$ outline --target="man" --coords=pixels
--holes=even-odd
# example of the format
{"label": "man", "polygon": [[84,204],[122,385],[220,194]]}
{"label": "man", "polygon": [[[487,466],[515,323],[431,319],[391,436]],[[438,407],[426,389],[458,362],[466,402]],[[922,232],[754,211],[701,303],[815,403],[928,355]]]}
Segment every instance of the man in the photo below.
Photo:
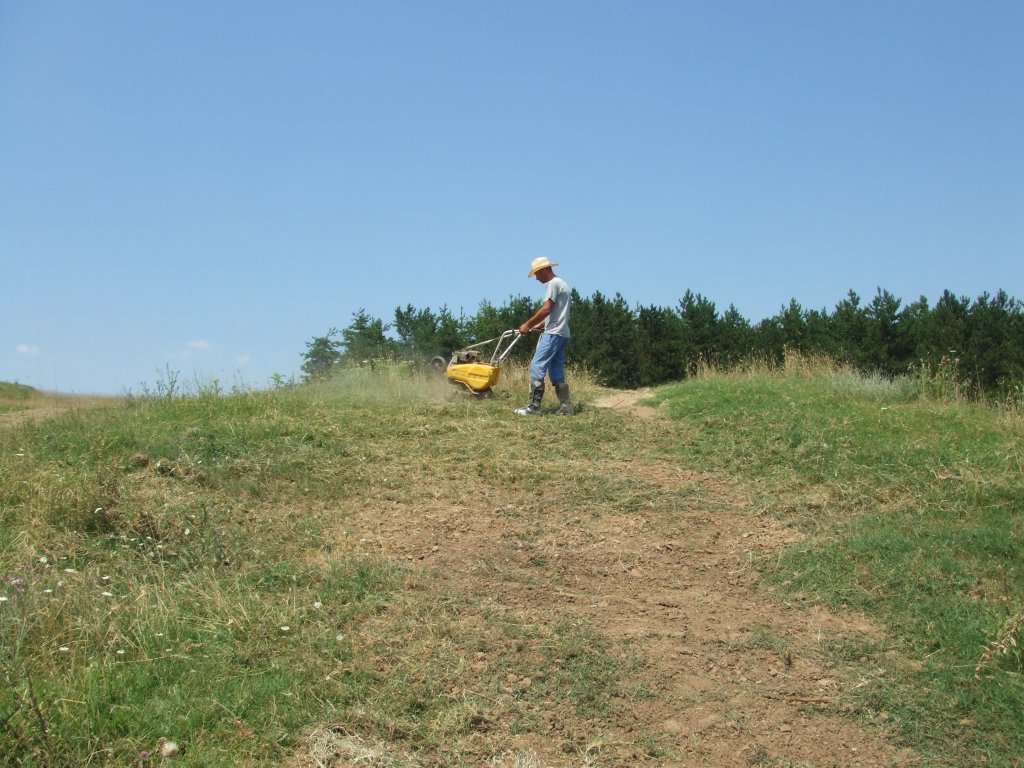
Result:
{"label": "man", "polygon": [[559,266],[544,256],[533,259],[528,277],[534,277],[546,287],[543,302],[539,310],[518,329],[523,334],[543,329],[531,365],[530,403],[514,412],[519,415],[539,415],[545,388],[545,375],[550,379],[560,403],[556,413],[567,415],[574,414],[568,385],[565,379],[565,350],[570,338],[569,317],[571,306],[571,287],[553,272],[553,267]]}

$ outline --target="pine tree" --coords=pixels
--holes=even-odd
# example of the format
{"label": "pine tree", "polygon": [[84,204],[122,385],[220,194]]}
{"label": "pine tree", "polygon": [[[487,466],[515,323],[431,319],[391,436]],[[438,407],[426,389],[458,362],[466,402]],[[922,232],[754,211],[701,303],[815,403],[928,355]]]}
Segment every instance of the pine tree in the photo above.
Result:
{"label": "pine tree", "polygon": [[886,290],[878,288],[876,295],[866,309],[866,316],[868,320],[865,357],[860,364],[870,370],[892,375],[906,369],[910,357],[910,353],[900,321],[900,307],[901,301]]}
{"label": "pine tree", "polygon": [[678,312],[682,327],[680,351],[687,371],[693,373],[701,363],[713,364],[717,361],[718,347],[718,317],[714,302],[697,293],[687,290],[679,303]]}
{"label": "pine tree", "polygon": [[750,323],[739,311],[734,305],[730,304],[718,325],[719,365],[729,366],[734,365],[750,357],[753,351],[753,333]]}
{"label": "pine tree", "polygon": [[662,307],[650,306],[640,308],[637,317],[637,358],[636,362],[638,383],[641,386],[652,386],[682,379],[685,371],[684,359],[682,353],[683,325],[678,314]]}
{"label": "pine tree", "polygon": [[342,358],[341,349],[343,345],[341,341],[335,341],[333,337],[338,334],[337,329],[331,328],[324,337],[314,337],[312,341],[306,343],[307,350],[303,355],[304,362],[301,367],[305,382],[319,381],[327,378]]}
{"label": "pine tree", "polygon": [[391,326],[367,314],[362,308],[353,313],[353,322],[341,331],[342,343],[344,348],[343,357],[346,361],[357,364],[383,358],[390,358],[394,356],[394,345],[385,335]]}

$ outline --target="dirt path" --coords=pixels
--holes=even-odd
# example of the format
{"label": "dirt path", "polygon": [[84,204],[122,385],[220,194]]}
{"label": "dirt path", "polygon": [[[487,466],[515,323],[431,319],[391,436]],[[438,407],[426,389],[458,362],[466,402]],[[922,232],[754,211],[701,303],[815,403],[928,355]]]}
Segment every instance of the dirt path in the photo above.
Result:
{"label": "dirt path", "polygon": [[654,407],[642,404],[643,400],[650,398],[652,392],[648,389],[639,389],[635,390],[612,390],[595,401],[595,406],[608,410],[619,411],[638,418],[647,419],[660,419],[664,416]]}
{"label": "dirt path", "polygon": [[[441,501],[412,508],[369,509],[349,520],[344,534],[350,544],[423,569],[435,590],[462,595],[528,621],[550,626],[574,617],[643,659],[637,678],[648,692],[605,721],[578,723],[554,700],[535,713],[540,725],[530,733],[490,733],[491,745],[498,740],[519,756],[515,764],[553,766],[897,766],[918,764],[913,754],[893,748],[881,731],[866,731],[841,713],[843,687],[865,683],[872,671],[866,663],[861,680],[847,678],[824,662],[822,646],[833,639],[877,638],[880,632],[860,616],[797,609],[758,584],[757,562],[800,538],[765,510],[754,509],[746,493],[728,478],[639,457],[631,461],[598,458],[573,470],[628,484],[636,491],[628,509],[589,512],[585,505],[592,495],[545,491],[486,501],[468,491]],[[658,417],[657,411],[637,404],[643,393],[614,393],[599,404],[645,418]],[[568,757],[564,739],[573,728],[601,733],[599,749]],[[643,749],[652,734],[660,750]]]}

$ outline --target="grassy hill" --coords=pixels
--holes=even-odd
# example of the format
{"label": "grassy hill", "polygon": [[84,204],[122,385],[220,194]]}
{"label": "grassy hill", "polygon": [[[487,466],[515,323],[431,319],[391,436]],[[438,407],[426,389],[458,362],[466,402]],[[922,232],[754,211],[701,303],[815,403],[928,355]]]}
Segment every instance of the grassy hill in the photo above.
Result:
{"label": "grassy hill", "polygon": [[651,392],[645,409],[576,375],[577,417],[520,418],[510,413],[526,390],[525,374],[513,371],[492,400],[475,401],[407,372],[355,371],[328,385],[224,396],[147,396],[100,409],[79,408],[0,425],[0,759],[13,766],[155,765],[166,739],[177,745],[176,764],[201,766],[612,766],[1011,765],[1024,751],[1024,696],[1020,656],[1024,425],[1019,408],[939,398],[933,388],[860,376],[826,363],[792,360],[783,369],[715,373]]}
{"label": "grassy hill", "polygon": [[119,398],[89,395],[70,395],[39,391],[32,387],[22,384],[0,381],[0,426],[23,417],[40,418],[51,416],[71,410],[89,409],[109,405],[114,405],[120,402]]}
{"label": "grassy hill", "polygon": [[0,414],[7,412],[24,409],[29,405],[32,400],[38,396],[37,392],[34,388],[20,384],[0,381]]}

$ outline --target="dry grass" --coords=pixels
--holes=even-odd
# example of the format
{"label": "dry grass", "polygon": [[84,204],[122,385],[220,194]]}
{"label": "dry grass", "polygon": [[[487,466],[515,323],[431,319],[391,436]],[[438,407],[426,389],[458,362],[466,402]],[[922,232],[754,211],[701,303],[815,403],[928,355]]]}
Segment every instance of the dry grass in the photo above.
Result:
{"label": "dry grass", "polygon": [[90,395],[69,395],[45,392],[26,387],[21,387],[0,382],[0,428],[21,423],[27,420],[39,420],[71,413],[89,411],[97,408],[112,407],[124,402],[124,398]]}
{"label": "dry grass", "polygon": [[980,683],[984,672],[1001,658],[1012,658],[1017,668],[1021,667],[1024,639],[1024,611],[1019,611],[1008,618],[1004,623],[998,635],[982,655],[975,669],[974,680]]}
{"label": "dry grass", "polygon": [[[326,400],[355,399],[386,403],[446,402],[456,404],[470,403],[479,396],[471,395],[462,385],[450,383],[443,374],[411,368],[400,364],[393,365],[379,364],[373,368],[358,368],[342,371],[332,380],[309,387],[310,393]],[[525,404],[528,400],[530,387],[529,366],[510,362],[503,365],[498,383],[487,396],[514,407]],[[590,371],[574,368],[567,371],[567,380],[570,385],[574,402],[585,407],[593,402],[603,391]],[[544,403],[546,408],[557,404],[553,389],[549,384]]]}
{"label": "dry grass", "polygon": [[[349,735],[340,728],[319,727],[307,737],[305,748],[287,763],[288,768],[420,768],[421,764],[414,756],[383,742],[371,742],[357,735]],[[546,768],[545,764],[532,749],[509,750],[485,760],[481,765],[490,768]],[[580,763],[578,768],[587,768],[588,763]]]}
{"label": "dry grass", "polygon": [[339,728],[319,727],[307,737],[305,749],[301,750],[288,764],[288,768],[418,768],[419,764],[413,757],[381,742],[371,742],[357,735],[349,735]]}

